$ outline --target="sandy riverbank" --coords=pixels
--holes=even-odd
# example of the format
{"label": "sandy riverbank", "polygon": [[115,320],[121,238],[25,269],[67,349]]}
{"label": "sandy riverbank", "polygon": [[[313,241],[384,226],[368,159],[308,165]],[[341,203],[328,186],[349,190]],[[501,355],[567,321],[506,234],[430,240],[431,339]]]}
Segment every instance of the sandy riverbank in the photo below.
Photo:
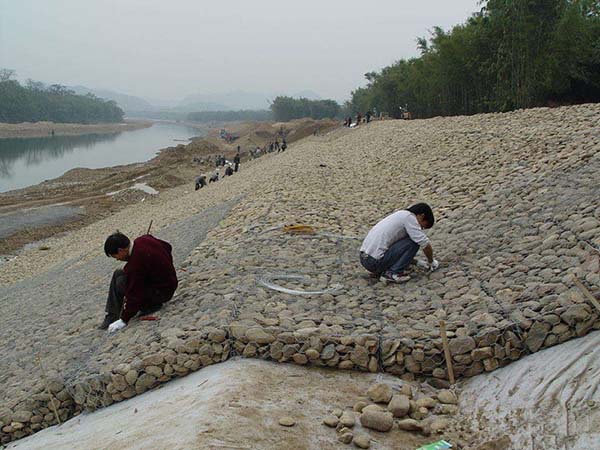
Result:
{"label": "sandy riverbank", "polygon": [[152,125],[153,121],[141,120],[127,120],[122,123],[81,124],[44,122],[25,122],[16,124],[4,123],[0,123],[0,138],[13,138],[42,137],[52,135],[52,130],[57,135],[73,135],[114,133],[122,131],[128,131],[148,127]]}

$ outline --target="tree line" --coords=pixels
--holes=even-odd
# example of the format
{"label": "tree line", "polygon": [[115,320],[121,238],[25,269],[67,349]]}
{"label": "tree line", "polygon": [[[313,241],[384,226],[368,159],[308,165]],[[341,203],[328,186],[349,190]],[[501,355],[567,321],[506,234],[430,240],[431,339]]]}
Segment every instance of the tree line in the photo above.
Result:
{"label": "tree line", "polygon": [[113,101],[106,101],[91,94],[79,95],[59,84],[47,86],[40,82],[28,80],[24,86],[12,78],[15,72],[5,69],[0,69],[0,122],[11,123],[49,121],[60,123],[78,123],[87,124],[96,123],[119,122],[123,121],[124,111]]}
{"label": "tree line", "polygon": [[307,117],[315,119],[331,118],[340,117],[341,109],[340,105],[335,100],[310,100],[306,98],[295,98],[284,96],[279,96],[274,99],[270,106],[274,120],[283,122],[295,119]]}
{"label": "tree line", "polygon": [[438,27],[433,28],[430,39],[420,38],[416,40],[421,57],[401,60],[379,71],[365,74],[367,85],[352,92],[351,100],[345,104],[345,110],[349,113],[376,109],[398,118],[401,107],[405,107],[418,117],[483,113],[541,106],[600,101],[600,3],[596,0],[489,0],[481,2],[482,8],[463,24],[456,26],[447,32]]}

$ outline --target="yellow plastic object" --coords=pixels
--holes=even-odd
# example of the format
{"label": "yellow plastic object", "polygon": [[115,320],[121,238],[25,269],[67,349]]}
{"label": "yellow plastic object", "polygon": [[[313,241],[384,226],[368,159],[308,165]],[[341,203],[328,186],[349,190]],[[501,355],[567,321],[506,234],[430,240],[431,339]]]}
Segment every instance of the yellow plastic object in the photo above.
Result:
{"label": "yellow plastic object", "polygon": [[315,231],[313,227],[309,225],[297,224],[292,224],[290,225],[286,225],[283,227],[283,231],[287,233],[306,234],[313,234]]}

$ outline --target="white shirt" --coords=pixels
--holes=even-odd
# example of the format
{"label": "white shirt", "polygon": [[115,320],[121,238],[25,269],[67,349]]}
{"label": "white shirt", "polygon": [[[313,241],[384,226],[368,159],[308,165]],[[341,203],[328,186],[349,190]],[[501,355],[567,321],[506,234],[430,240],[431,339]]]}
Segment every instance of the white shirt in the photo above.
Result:
{"label": "white shirt", "polygon": [[376,259],[381,259],[392,244],[408,236],[421,247],[426,247],[429,243],[429,239],[423,231],[417,220],[416,215],[406,210],[399,210],[386,217],[377,223],[369,232],[363,242],[360,251],[363,252]]}

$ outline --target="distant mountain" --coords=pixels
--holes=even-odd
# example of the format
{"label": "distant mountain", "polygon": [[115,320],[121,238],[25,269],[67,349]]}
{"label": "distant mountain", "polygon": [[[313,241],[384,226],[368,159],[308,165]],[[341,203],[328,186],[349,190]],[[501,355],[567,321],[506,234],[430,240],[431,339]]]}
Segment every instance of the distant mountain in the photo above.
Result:
{"label": "distant mountain", "polygon": [[[215,111],[260,110],[269,110],[270,102],[280,95],[290,95],[286,93],[264,93],[250,92],[239,90],[225,93],[203,94],[189,95],[179,102],[159,99],[146,99],[109,90],[90,88],[78,85],[68,87],[78,94],[83,95],[90,93],[107,100],[113,100],[128,114],[143,117],[144,113],[163,112],[179,114],[192,112]],[[291,96],[295,98],[307,98],[311,100],[318,100],[322,98],[312,90],[303,90]],[[151,117],[150,113],[145,116]]]}
{"label": "distant mountain", "polygon": [[226,93],[204,94],[196,94],[185,97],[176,108],[188,108],[192,105],[200,105],[205,104],[213,106],[217,105],[221,106],[222,110],[260,110],[269,109],[270,102],[275,96],[262,93],[247,92],[238,90]]}
{"label": "distant mountain", "polygon": [[130,111],[148,111],[156,109],[147,101],[139,97],[124,94],[109,90],[88,88],[84,86],[73,86],[68,88],[80,95],[84,95],[88,93],[91,93],[100,98],[107,100],[114,100],[126,113]]}
{"label": "distant mountain", "polygon": [[174,107],[168,109],[171,111],[180,112],[191,112],[214,111],[227,111],[237,109],[226,105],[219,103],[209,101],[195,100],[189,99],[189,97],[186,97],[187,101],[185,99]]}

